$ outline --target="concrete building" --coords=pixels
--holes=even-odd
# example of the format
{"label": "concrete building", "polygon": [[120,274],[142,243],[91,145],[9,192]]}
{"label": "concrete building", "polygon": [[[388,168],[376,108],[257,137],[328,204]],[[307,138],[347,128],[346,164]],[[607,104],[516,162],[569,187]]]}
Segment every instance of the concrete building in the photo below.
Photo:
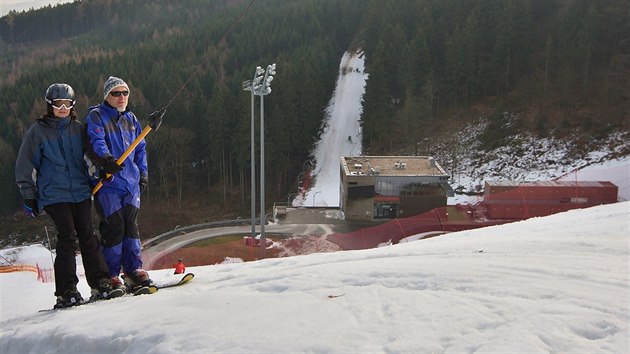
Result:
{"label": "concrete building", "polygon": [[449,176],[444,170],[432,157],[424,156],[361,156],[359,157],[341,157],[340,209],[344,212],[346,220],[362,220],[387,219],[417,215],[438,207],[442,207],[446,205],[447,196],[452,196],[453,192],[448,182]]}

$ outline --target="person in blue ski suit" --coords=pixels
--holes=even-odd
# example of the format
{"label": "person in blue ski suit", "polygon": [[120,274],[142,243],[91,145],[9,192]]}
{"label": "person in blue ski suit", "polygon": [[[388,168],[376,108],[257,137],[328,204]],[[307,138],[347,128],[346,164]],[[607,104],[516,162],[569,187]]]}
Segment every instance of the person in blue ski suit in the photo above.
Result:
{"label": "person in blue ski suit", "polygon": [[84,158],[86,150],[85,131],[84,125],[77,118],[74,108],[74,91],[69,84],[56,83],[49,86],[46,92],[47,112],[40,117],[31,125],[24,138],[17,157],[15,171],[16,182],[24,199],[23,209],[27,217],[36,218],[42,208],[52,218],[57,230],[56,257],[54,263],[56,308],[79,305],[84,300],[76,287],[79,281],[76,272],[76,238],[78,240],[87,282],[92,289],[92,299],[105,298],[112,289],[108,268],[99,249],[98,239],[94,231],[91,219],[91,210],[92,206],[87,162]]}
{"label": "person in blue ski suit", "polygon": [[[120,166],[120,170],[104,181],[103,186],[96,194],[94,199],[97,212],[100,218],[100,229],[102,249],[114,287],[127,290],[152,283],[147,272],[142,269],[141,244],[137,218],[140,207],[140,196],[148,184],[148,171],[146,151],[146,143],[143,139]],[[91,147],[91,156],[96,165],[107,166],[113,165],[141,133],[142,128],[137,118],[128,107],[129,87],[121,78],[110,76],[104,84],[104,101],[100,104],[91,107],[86,119],[87,133]],[[126,289],[119,277],[121,268],[125,276]]]}

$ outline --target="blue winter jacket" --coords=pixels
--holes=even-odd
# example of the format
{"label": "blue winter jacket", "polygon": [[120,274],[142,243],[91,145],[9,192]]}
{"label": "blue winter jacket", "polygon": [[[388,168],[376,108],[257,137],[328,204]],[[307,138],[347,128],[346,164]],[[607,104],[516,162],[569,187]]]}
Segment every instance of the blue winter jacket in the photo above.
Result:
{"label": "blue winter jacket", "polygon": [[[137,118],[128,108],[123,112],[118,112],[117,109],[104,102],[90,108],[86,121],[88,137],[94,157],[97,162],[112,155],[117,160],[142,132],[142,128]],[[101,190],[105,192],[123,193],[127,192],[135,194],[140,192],[139,183],[141,176],[148,177],[146,150],[146,141],[142,140],[124,162],[124,168],[119,172],[115,174],[111,182],[105,182]]]}
{"label": "blue winter jacket", "polygon": [[17,157],[15,171],[16,182],[24,199],[37,199],[39,208],[56,203],[69,202],[75,203],[91,198],[90,183],[87,170],[88,167],[84,158],[84,125],[80,122],[69,117],[63,118],[56,118],[44,116],[31,125],[24,138]]}

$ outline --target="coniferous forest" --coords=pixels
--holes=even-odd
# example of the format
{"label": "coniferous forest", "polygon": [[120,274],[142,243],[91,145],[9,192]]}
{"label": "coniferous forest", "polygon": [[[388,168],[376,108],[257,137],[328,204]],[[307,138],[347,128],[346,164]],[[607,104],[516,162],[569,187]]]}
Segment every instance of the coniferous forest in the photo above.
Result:
{"label": "coniferous forest", "polygon": [[[14,163],[23,135],[33,121],[45,111],[44,92],[52,82],[70,83],[77,95],[76,111],[83,120],[89,106],[101,102],[103,82],[111,75],[123,78],[131,87],[130,107],[142,121],[150,112],[169,105],[161,128],[147,137],[150,169],[148,194],[144,196],[141,222],[156,224],[146,237],[184,223],[195,223],[249,215],[250,93],[242,90],[242,82],[252,79],[256,65],[278,64],[272,94],[265,96],[265,128],[267,201],[285,200],[288,193],[296,191],[297,179],[319,135],[325,108],[333,92],[340,58],[346,50],[362,48],[366,55],[367,82],[362,120],[364,154],[388,154],[432,136],[430,132],[483,115],[498,121],[503,111],[519,112],[523,118],[518,128],[541,134],[561,135],[579,129],[587,138],[627,128],[630,115],[630,2],[620,0],[257,0],[84,0],[26,12],[12,12],[0,19],[0,214],[11,217],[22,205],[14,179]],[[177,218],[156,223],[156,217],[148,218],[147,204]]]}

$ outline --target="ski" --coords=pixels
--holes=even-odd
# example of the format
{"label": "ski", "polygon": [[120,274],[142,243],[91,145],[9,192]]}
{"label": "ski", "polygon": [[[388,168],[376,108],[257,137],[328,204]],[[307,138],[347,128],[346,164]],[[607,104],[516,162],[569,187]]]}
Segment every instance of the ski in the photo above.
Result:
{"label": "ski", "polygon": [[187,273],[177,281],[160,284],[153,284],[146,286],[141,286],[126,292],[122,289],[118,289],[111,291],[107,298],[91,300],[93,299],[86,300],[77,305],[61,308],[42,309],[37,312],[50,312],[68,309],[81,306],[92,303],[124,296],[125,295],[132,296],[136,296],[156,293],[158,290],[168,288],[180,286],[190,282],[194,277],[194,273]]}
{"label": "ski", "polygon": [[46,309],[39,310],[38,312],[48,312],[68,309],[81,306],[92,303],[105,300],[109,300],[115,298],[121,297],[121,296],[125,295],[125,291],[121,289],[114,289],[105,297],[96,299],[90,298],[79,303],[79,304],[72,306],[56,308]]}
{"label": "ski", "polygon": [[157,289],[161,289],[179,286],[186,284],[194,278],[194,274],[192,273],[186,273],[182,278],[175,282],[171,282],[162,284],[156,284],[151,286]]}
{"label": "ski", "polygon": [[107,296],[101,299],[93,299],[95,300],[90,299],[87,301],[92,302],[102,300],[107,300],[123,296],[125,294],[124,290],[120,289],[113,289],[112,291],[107,294]]}
{"label": "ski", "polygon": [[133,290],[131,293],[134,296],[149,294],[152,294],[156,292],[157,291],[152,288],[154,287],[150,285],[148,286],[142,286]]}

